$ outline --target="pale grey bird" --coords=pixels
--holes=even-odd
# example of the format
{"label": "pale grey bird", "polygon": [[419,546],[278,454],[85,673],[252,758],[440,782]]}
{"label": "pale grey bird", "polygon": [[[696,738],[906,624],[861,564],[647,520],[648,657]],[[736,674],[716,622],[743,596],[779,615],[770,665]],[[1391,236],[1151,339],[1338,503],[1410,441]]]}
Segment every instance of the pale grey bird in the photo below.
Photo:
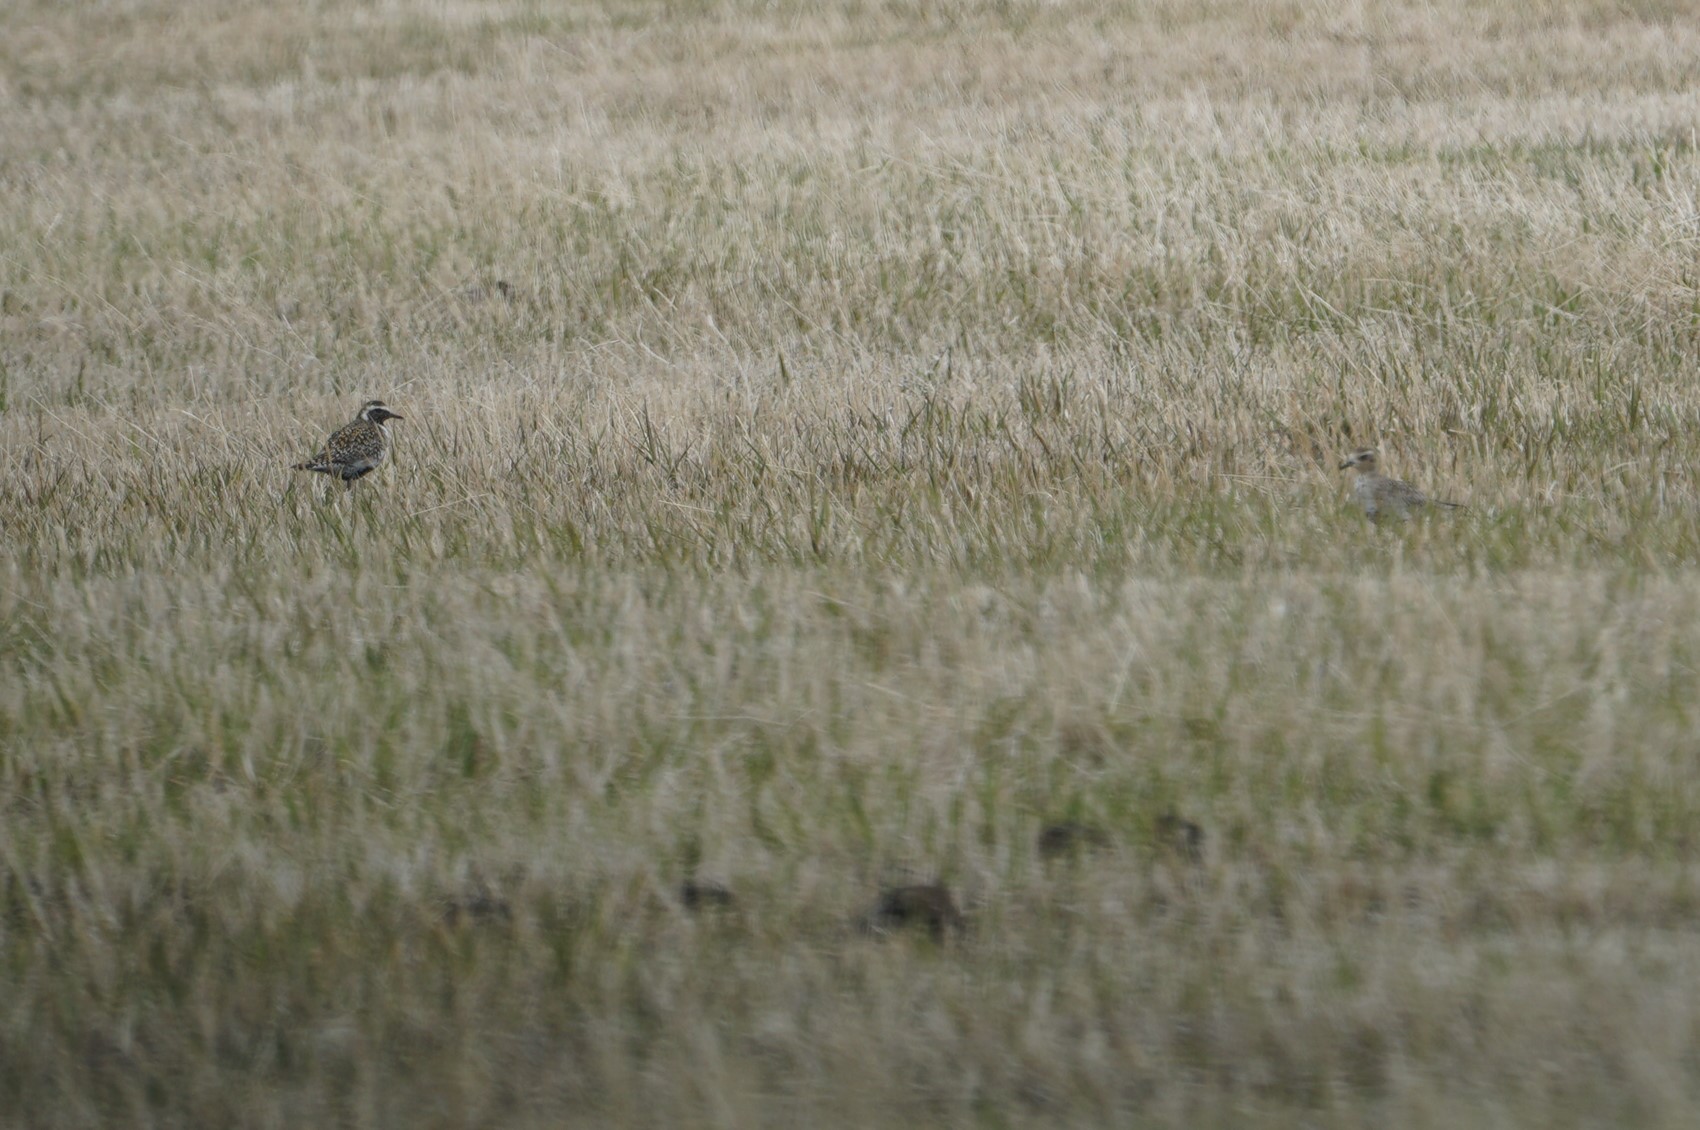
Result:
{"label": "pale grey bird", "polygon": [[1452,509],[1459,508],[1460,504],[1432,499],[1407,482],[1386,477],[1380,473],[1377,453],[1372,449],[1362,449],[1352,453],[1339,464],[1339,469],[1355,471],[1354,498],[1370,519],[1378,521],[1385,515],[1404,520],[1411,512],[1430,506]]}
{"label": "pale grey bird", "polygon": [[319,453],[307,461],[293,465],[293,469],[311,471],[337,476],[352,489],[354,481],[375,469],[385,458],[388,445],[387,420],[404,418],[388,409],[382,401],[372,400],[364,405],[354,421],[333,433]]}

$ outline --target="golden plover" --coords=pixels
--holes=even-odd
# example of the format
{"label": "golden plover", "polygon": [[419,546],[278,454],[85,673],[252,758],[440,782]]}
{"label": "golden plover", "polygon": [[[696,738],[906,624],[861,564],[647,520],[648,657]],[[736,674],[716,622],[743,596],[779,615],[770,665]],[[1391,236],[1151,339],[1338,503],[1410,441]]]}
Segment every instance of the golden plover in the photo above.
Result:
{"label": "golden plover", "polygon": [[1380,473],[1377,453],[1371,449],[1363,449],[1354,452],[1338,465],[1341,470],[1349,469],[1357,473],[1352,494],[1370,519],[1378,520],[1385,515],[1403,519],[1413,511],[1429,506],[1436,506],[1451,509],[1459,508],[1460,504],[1432,499],[1407,482],[1386,477]]}
{"label": "golden plover", "polygon": [[340,477],[351,490],[355,480],[372,471],[383,461],[388,448],[387,420],[404,418],[386,408],[382,401],[372,400],[364,405],[354,421],[333,433],[327,440],[322,450],[308,461],[293,465],[293,469],[319,472]]}

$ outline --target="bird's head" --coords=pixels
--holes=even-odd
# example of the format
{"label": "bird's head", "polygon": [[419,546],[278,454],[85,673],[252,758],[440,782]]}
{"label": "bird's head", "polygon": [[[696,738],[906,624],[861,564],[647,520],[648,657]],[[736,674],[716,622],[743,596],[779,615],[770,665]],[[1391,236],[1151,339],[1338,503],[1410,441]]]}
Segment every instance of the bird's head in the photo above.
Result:
{"label": "bird's head", "polygon": [[1372,449],[1361,449],[1353,452],[1338,465],[1340,470],[1354,469],[1360,473],[1369,474],[1375,473],[1378,468],[1378,457],[1376,451]]}
{"label": "bird's head", "polygon": [[405,418],[390,410],[381,400],[373,400],[366,403],[359,414],[359,418],[373,424],[382,425],[389,419],[400,419]]}

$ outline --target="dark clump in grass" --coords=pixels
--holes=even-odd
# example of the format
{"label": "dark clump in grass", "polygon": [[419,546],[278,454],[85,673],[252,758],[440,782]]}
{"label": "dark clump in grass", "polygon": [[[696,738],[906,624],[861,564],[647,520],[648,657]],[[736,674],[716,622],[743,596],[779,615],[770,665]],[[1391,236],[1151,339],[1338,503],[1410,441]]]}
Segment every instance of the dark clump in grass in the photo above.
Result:
{"label": "dark clump in grass", "polygon": [[864,921],[868,930],[878,933],[906,929],[925,930],[935,942],[943,942],[951,933],[962,934],[967,924],[949,888],[942,884],[917,884],[889,888],[881,892],[878,903]]}
{"label": "dark clump in grass", "polygon": [[679,899],[684,908],[692,912],[729,908],[735,905],[736,899],[733,893],[727,886],[711,880],[691,879],[683,882],[679,889]]}
{"label": "dark clump in grass", "polygon": [[1112,843],[1110,837],[1101,827],[1077,821],[1065,821],[1044,825],[1038,834],[1036,844],[1040,857],[1047,860],[1076,856],[1088,851],[1106,848]]}
{"label": "dark clump in grass", "polygon": [[507,900],[482,892],[444,900],[440,914],[440,919],[444,925],[450,927],[502,924],[510,922],[513,917],[511,904]]}
{"label": "dark clump in grass", "polygon": [[1165,812],[1156,819],[1154,826],[1154,835],[1157,846],[1162,851],[1175,854],[1189,862],[1198,863],[1203,861],[1205,833],[1199,825],[1173,812]]}

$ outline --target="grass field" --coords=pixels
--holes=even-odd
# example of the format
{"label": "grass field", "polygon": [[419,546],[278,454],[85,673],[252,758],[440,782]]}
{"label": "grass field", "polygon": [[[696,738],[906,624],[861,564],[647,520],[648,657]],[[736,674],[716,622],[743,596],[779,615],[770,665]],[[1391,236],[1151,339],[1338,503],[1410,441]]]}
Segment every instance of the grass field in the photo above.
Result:
{"label": "grass field", "polygon": [[[1700,28],[1677,0],[1431,3],[708,0],[281,4],[135,1],[0,5],[0,1112],[15,1126],[856,1126],[1689,1127],[1700,1090]],[[373,396],[398,410],[391,460],[351,492],[289,469]],[[1394,473],[1468,509],[1378,529],[1350,508],[1338,459],[1370,444]],[[882,889],[948,883],[962,930],[879,922]],[[1069,852],[1040,853],[1041,829],[1066,821],[1091,829]]]}

